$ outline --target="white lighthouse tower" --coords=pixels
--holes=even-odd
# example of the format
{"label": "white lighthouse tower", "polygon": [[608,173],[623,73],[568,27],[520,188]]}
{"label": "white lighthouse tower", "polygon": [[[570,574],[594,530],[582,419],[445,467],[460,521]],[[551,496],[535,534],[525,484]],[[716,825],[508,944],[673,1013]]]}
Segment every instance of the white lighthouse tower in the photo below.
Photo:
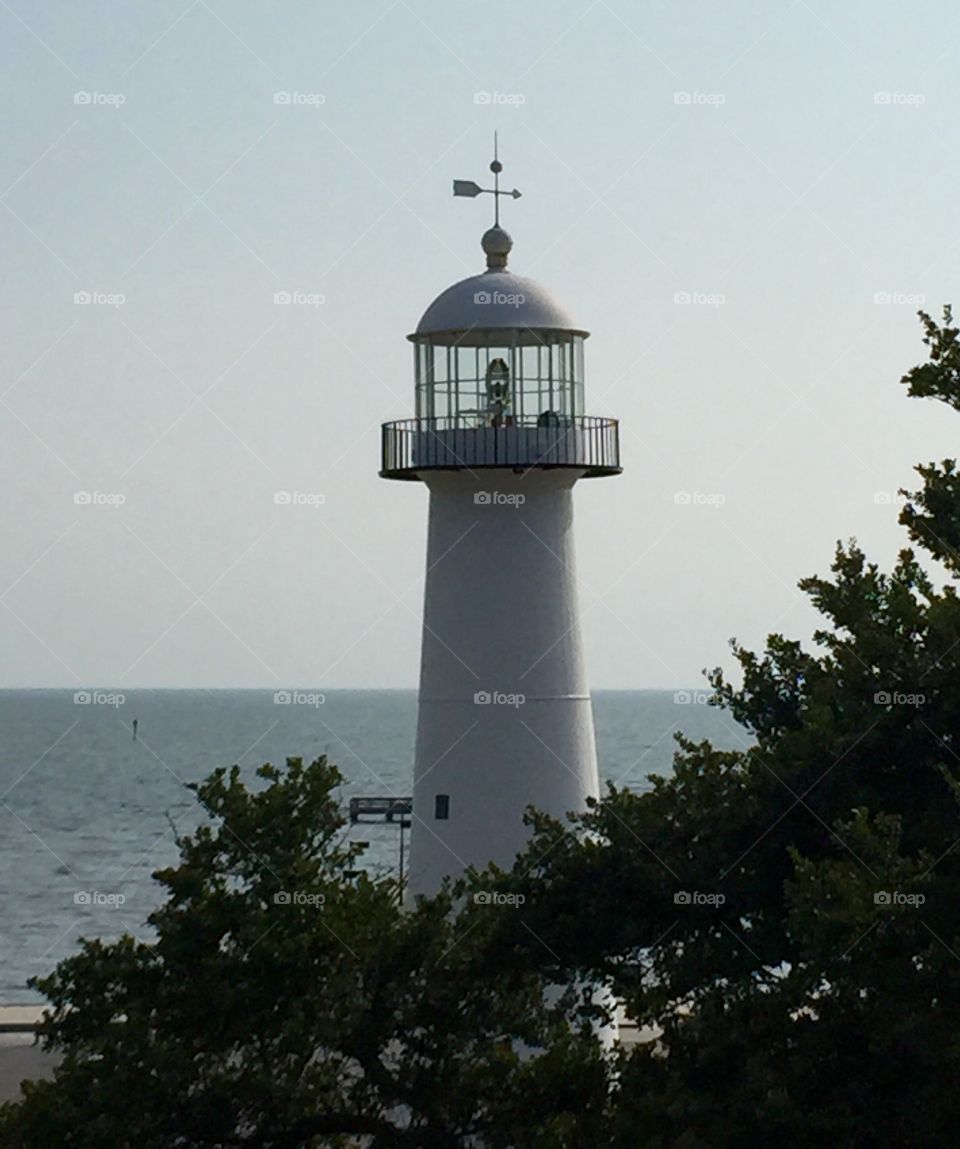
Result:
{"label": "white lighthouse tower", "polygon": [[620,471],[617,421],[584,414],[583,344],[588,335],[542,285],[507,269],[512,239],[498,224],[500,195],[499,182],[500,162],[493,160],[494,189],[455,180],[454,194],[474,196],[487,189],[494,195],[495,223],[481,238],[487,269],[448,288],[428,307],[410,339],[415,351],[416,418],[383,425],[382,477],[424,482],[430,495],[418,724],[415,756],[409,885],[411,895],[436,893],[443,878],[494,862],[508,868],[529,834],[521,819],[529,804],[559,817],[584,808],[588,798],[599,794],[595,736],[579,626],[573,522],[573,487],[580,478],[614,475]]}

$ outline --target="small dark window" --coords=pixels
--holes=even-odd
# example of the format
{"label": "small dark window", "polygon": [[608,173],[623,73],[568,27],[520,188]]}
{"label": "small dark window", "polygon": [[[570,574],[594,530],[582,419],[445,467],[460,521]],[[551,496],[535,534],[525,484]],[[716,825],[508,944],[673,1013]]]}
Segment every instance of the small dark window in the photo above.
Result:
{"label": "small dark window", "polygon": [[444,820],[449,819],[449,795],[445,794],[437,794],[435,797],[435,818]]}

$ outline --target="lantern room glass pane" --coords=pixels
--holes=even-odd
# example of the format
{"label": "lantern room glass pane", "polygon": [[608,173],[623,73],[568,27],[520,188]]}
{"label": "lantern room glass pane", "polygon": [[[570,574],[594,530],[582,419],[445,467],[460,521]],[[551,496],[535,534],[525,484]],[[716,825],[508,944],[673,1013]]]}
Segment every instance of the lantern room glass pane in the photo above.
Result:
{"label": "lantern room glass pane", "polygon": [[477,343],[470,346],[432,344],[429,340],[415,343],[416,385],[416,411],[418,418],[443,420],[445,424],[466,427],[529,425],[550,425],[584,412],[583,379],[583,337],[570,334],[523,332],[509,332],[510,342]]}

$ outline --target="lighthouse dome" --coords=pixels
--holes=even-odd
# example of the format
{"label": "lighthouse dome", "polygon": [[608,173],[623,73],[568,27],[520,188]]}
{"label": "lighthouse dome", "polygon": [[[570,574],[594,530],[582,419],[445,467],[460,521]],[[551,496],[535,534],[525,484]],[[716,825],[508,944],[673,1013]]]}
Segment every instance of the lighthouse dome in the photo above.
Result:
{"label": "lighthouse dome", "polygon": [[[485,232],[481,242],[489,264],[485,272],[462,280],[447,288],[427,308],[410,338],[415,341],[427,336],[453,335],[457,346],[471,346],[497,342],[537,343],[539,333],[560,333],[585,337],[589,334],[579,326],[564,306],[543,286],[533,279],[513,274],[505,266],[513,243],[508,233],[497,225]],[[503,336],[507,330],[517,333],[506,341]]]}
{"label": "lighthouse dome", "polygon": [[440,294],[425,311],[411,339],[432,335],[469,333],[458,340],[459,345],[473,345],[472,333],[485,344],[490,338],[479,338],[486,333],[499,334],[501,341],[506,328],[528,333],[531,341],[535,341],[534,332],[563,332],[585,337],[588,333],[579,326],[567,310],[546,288],[531,278],[515,275],[506,270],[490,270],[455,283]]}

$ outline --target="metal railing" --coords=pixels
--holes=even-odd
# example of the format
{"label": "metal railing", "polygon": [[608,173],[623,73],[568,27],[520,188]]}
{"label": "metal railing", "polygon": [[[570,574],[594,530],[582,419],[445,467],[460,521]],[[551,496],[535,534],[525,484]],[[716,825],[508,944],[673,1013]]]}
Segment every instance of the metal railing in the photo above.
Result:
{"label": "metal railing", "polygon": [[[349,800],[349,818],[351,823],[373,821],[378,822],[408,819],[412,811],[412,797],[378,796],[376,797],[354,797]],[[409,826],[409,820],[404,823]]]}
{"label": "metal railing", "polygon": [[421,471],[432,469],[466,469],[498,467],[523,468],[544,468],[565,467],[582,469],[587,477],[620,473],[618,420],[588,416],[564,417],[551,415],[549,423],[534,418],[516,423],[505,418],[501,425],[477,425],[475,419],[460,417],[410,419],[387,423],[382,426],[382,477],[415,480]]}

